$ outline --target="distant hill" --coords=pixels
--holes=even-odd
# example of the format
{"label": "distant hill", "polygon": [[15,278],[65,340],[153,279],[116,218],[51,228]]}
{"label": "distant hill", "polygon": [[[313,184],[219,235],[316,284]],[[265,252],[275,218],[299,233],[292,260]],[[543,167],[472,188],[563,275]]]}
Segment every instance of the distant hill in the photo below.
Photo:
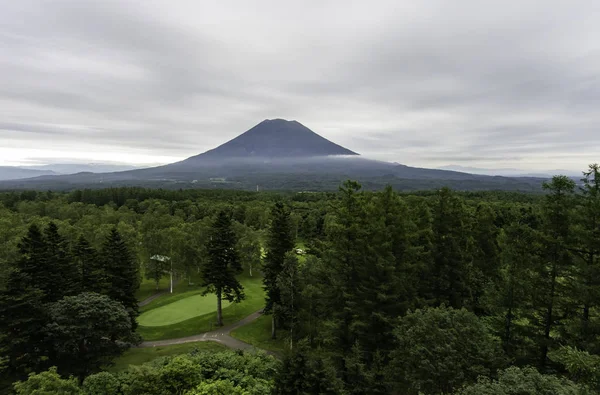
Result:
{"label": "distant hill", "polygon": [[26,169],[18,167],[6,166],[0,166],[0,180],[12,180],[28,178],[40,176],[45,175],[53,175],[58,173],[48,170]]}
{"label": "distant hill", "polygon": [[59,174],[74,174],[82,172],[100,173],[124,171],[136,169],[136,166],[120,164],[100,163],[67,163],[63,164],[59,163],[58,164],[54,164],[20,167],[22,168],[39,170],[50,171]]}
{"label": "distant hill", "polygon": [[96,188],[129,185],[170,188],[217,188],[260,189],[301,191],[316,190],[334,190],[346,179],[358,180],[368,189],[379,189],[388,184],[400,190],[431,189],[446,186],[461,190],[486,190],[539,191],[543,178],[519,178],[478,175],[462,172],[412,167],[400,164],[367,159],[352,151],[322,137],[298,122],[276,119],[263,121],[246,132],[214,149],[173,164],[149,168],[96,174],[89,172],[70,175],[44,176],[24,180],[6,181],[0,183],[0,189],[55,189]]}

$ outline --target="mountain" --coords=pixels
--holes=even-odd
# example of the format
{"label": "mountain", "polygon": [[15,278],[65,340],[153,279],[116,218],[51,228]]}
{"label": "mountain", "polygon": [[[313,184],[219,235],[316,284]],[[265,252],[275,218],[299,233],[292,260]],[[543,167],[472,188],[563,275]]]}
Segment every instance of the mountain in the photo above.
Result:
{"label": "mountain", "polygon": [[0,182],[0,189],[53,189],[98,188],[110,186],[138,186],[172,188],[217,188],[291,190],[299,191],[322,190],[336,190],[345,179],[359,180],[366,189],[379,189],[388,184],[400,190],[432,189],[447,186],[462,190],[492,190],[539,191],[543,179],[531,178],[494,177],[447,170],[416,168],[400,164],[367,159],[352,151],[322,137],[298,122],[278,119],[264,121],[237,137],[209,151],[172,164],[149,168],[96,174],[88,172],[70,175],[44,176],[23,180]]}
{"label": "mountain", "polygon": [[136,166],[122,164],[100,163],[65,163],[63,164],[59,163],[57,164],[53,164],[34,166],[24,166],[20,168],[49,171],[59,174],[74,174],[82,172],[100,173],[124,171],[136,169]]}
{"label": "mountain", "polygon": [[52,175],[57,173],[49,170],[45,170],[29,169],[17,167],[7,166],[0,166],[0,180],[11,180],[22,179],[40,176],[47,175]]}
{"label": "mountain", "polygon": [[297,121],[288,121],[281,119],[263,121],[239,136],[217,147],[202,154],[188,158],[181,163],[191,163],[208,159],[213,160],[251,158],[290,158],[324,156],[337,156],[342,155],[355,156],[359,154],[325,139]]}

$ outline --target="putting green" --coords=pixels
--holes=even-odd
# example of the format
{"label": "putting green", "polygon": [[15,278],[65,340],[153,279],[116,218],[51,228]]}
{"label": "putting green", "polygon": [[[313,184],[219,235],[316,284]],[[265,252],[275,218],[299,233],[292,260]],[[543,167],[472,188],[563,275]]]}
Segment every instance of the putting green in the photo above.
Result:
{"label": "putting green", "polygon": [[[138,323],[143,326],[161,326],[170,325],[196,317],[211,313],[216,311],[216,297],[211,294],[204,296],[200,295],[196,295],[185,298],[164,306],[150,310],[141,314],[138,318]],[[223,309],[229,305],[229,301],[222,300]]]}

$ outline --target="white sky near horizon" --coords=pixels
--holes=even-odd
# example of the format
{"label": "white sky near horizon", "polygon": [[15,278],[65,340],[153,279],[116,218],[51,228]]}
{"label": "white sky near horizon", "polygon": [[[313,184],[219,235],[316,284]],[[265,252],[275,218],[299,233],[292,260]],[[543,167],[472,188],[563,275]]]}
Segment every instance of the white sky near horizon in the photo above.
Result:
{"label": "white sky near horizon", "polygon": [[600,159],[600,39],[600,2],[555,0],[463,1],[371,1],[314,0],[294,3],[262,0],[254,2],[154,1],[108,0],[101,2],[82,0],[22,0],[4,3],[0,17],[0,165],[103,162],[149,165],[174,162],[221,145],[265,119],[280,118],[297,120],[315,132],[366,157],[428,168],[451,165],[486,168],[517,168],[529,171],[557,169],[581,170]]}

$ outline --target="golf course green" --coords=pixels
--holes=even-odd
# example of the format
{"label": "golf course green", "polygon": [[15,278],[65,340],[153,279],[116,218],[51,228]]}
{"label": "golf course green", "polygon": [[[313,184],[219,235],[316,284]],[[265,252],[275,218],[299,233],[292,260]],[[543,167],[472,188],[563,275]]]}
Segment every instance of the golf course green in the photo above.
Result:
{"label": "golf course green", "polygon": [[[140,315],[138,319],[139,324],[143,326],[162,326],[174,324],[187,320],[191,318],[214,312],[216,311],[216,297],[212,294],[204,296],[197,294],[145,312]],[[229,305],[229,301],[223,300],[222,303],[223,309]]]}
{"label": "golf course green", "polygon": [[[202,297],[203,287],[196,285],[188,285],[186,281],[182,281],[175,287],[173,295],[168,293],[161,296],[140,309],[142,314],[138,317],[139,326],[137,331],[145,341],[172,339],[194,335],[214,330],[216,321],[216,297],[213,293]],[[245,298],[239,303],[229,303],[223,300],[223,319],[225,326],[234,323],[263,308],[265,301],[265,296],[261,276],[250,277],[244,274],[239,276],[238,279],[244,287]]]}

